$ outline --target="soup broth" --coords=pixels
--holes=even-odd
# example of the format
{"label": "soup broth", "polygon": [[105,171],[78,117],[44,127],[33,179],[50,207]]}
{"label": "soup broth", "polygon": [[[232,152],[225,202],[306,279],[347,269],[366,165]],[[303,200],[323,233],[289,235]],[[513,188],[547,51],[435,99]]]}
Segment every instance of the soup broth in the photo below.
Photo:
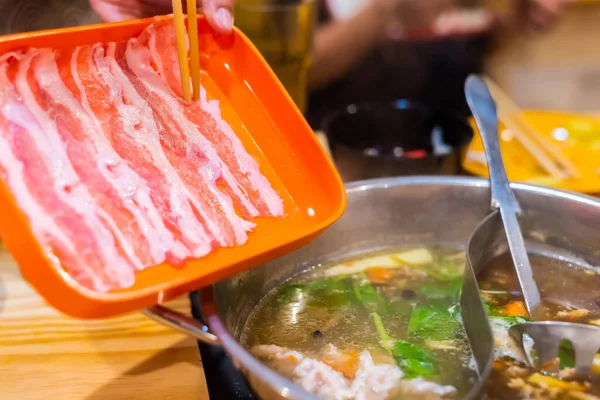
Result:
{"label": "soup broth", "polygon": [[[468,342],[461,323],[458,301],[465,263],[465,253],[453,248],[433,247],[364,256],[335,265],[317,266],[293,278],[266,296],[259,304],[247,322],[242,335],[242,343],[268,365],[323,399],[420,399],[463,398],[477,379]],[[571,343],[562,343],[556,363],[561,372],[550,372],[549,367],[536,370],[527,363],[527,357],[507,332],[512,325],[529,320],[510,257],[503,255],[493,260],[478,277],[482,296],[493,330],[495,342],[495,361],[486,388],[485,399],[492,400],[556,399],[561,400],[600,400],[600,382],[596,377],[587,381],[575,380],[573,373],[574,356]],[[600,325],[600,274],[598,269],[586,268],[531,253],[530,260],[542,297],[543,311],[539,318]],[[525,350],[534,357],[531,338],[525,337]],[[596,356],[594,371],[600,375],[600,356]]]}
{"label": "soup broth", "polygon": [[[541,293],[545,319],[573,322],[589,323],[600,319],[600,277],[599,270],[594,268],[585,268],[577,265],[531,253],[530,258],[535,280]],[[517,278],[513,268],[511,257],[507,254],[496,258],[486,267],[478,279],[483,298],[488,302],[492,309],[499,310],[517,302],[523,302]]]}
{"label": "soup broth", "polygon": [[[464,255],[460,250],[449,248],[422,248],[347,260],[341,264],[320,266],[295,277],[265,297],[248,320],[241,342],[269,365],[321,397],[329,399],[367,398],[372,399],[412,399],[461,398],[467,393],[477,377],[465,333],[460,321],[458,301],[465,262]],[[307,377],[298,372],[306,358],[320,373]],[[337,392],[324,390],[323,385],[338,386]],[[377,371],[395,379],[381,380]],[[366,394],[369,389],[379,386],[381,390]],[[362,386],[356,381],[367,376]],[[365,363],[365,357],[373,360]]]}
{"label": "soup broth", "polygon": [[[524,362],[524,355],[517,352],[513,344],[509,344],[508,329],[511,325],[528,319],[516,275],[509,254],[495,258],[479,277],[479,281],[482,297],[486,303],[496,342],[496,359],[486,388],[489,400],[542,399],[567,399],[596,400],[600,399],[600,382],[596,376],[590,381],[575,381],[573,375],[574,356],[571,343],[564,343],[560,346],[558,363],[561,372],[551,373],[545,370],[536,371]],[[587,268],[532,253],[530,258],[535,280],[538,285],[542,299],[543,312],[540,319],[584,323],[600,326],[600,275],[597,269]],[[594,370],[596,374],[600,373],[600,356],[596,356]]]}

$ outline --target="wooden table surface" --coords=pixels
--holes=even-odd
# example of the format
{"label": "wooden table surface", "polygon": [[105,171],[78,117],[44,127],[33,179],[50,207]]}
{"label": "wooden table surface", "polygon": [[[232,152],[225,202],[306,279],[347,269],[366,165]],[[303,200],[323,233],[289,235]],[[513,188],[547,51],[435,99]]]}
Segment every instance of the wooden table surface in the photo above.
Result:
{"label": "wooden table surface", "polygon": [[[25,400],[48,399],[66,400],[77,399],[101,400],[140,399],[208,399],[206,385],[198,348],[195,341],[158,324],[137,313],[107,320],[95,321],[81,321],[63,315],[53,309],[21,278],[18,267],[0,243],[0,398]],[[189,312],[190,307],[189,300],[185,297],[168,304],[181,311]]]}
{"label": "wooden table surface", "polygon": [[[26,400],[69,400],[174,399],[181,400],[192,399],[197,400],[208,399],[206,384],[198,347],[194,340],[151,321],[139,313],[135,313],[107,320],[93,321],[81,321],[63,315],[51,308],[22,278],[16,264],[0,242],[0,399]],[[168,306],[189,313],[190,307],[189,300],[185,297],[167,304]],[[318,135],[321,142],[325,143],[323,135]]]}

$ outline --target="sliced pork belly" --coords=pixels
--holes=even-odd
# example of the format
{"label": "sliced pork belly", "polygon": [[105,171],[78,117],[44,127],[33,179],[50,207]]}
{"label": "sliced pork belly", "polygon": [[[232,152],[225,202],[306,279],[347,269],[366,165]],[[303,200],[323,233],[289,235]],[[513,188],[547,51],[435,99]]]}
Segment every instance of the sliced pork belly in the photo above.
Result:
{"label": "sliced pork belly", "polygon": [[60,50],[34,49],[7,54],[0,59],[0,176],[15,195],[18,204],[29,219],[34,233],[51,258],[82,285],[100,292],[134,285],[136,272],[166,262],[177,267],[189,259],[203,257],[216,248],[243,245],[254,226],[253,217],[283,216],[283,202],[230,127],[222,118],[218,102],[207,100],[204,88],[202,100],[189,105],[181,99],[172,81],[179,80],[172,24],[150,25],[140,37],[117,43],[100,44]]}
{"label": "sliced pork belly", "polygon": [[[229,194],[244,212],[244,216],[249,217],[257,215],[264,216],[283,216],[283,203],[266,178],[260,171],[257,164],[244,148],[241,142],[226,122],[222,119],[219,105],[217,101],[208,101],[206,97],[206,91],[201,87],[201,101],[184,106],[185,117],[192,122],[199,128],[199,132],[212,144],[221,161],[231,175],[227,182],[235,180],[239,188],[232,186],[225,186]],[[152,26],[145,30],[130,51],[140,46],[150,49],[151,64],[173,94],[181,98],[181,88],[179,70],[177,60],[175,31],[172,24],[164,22]]]}
{"label": "sliced pork belly", "polygon": [[145,99],[152,110],[152,114],[160,127],[161,145],[168,159],[186,185],[191,195],[189,199],[201,216],[206,227],[221,246],[243,245],[247,239],[247,233],[254,225],[236,214],[231,198],[221,189],[221,185],[227,185],[226,179],[221,178],[228,174],[218,156],[210,144],[199,134],[196,125],[186,119],[183,110],[183,101],[173,95],[149,65],[150,61],[149,50],[138,46],[133,39],[129,43],[117,45],[113,48],[116,54],[108,57],[116,57],[119,66],[141,96]]}
{"label": "sliced pork belly", "polygon": [[[161,250],[160,241],[153,238],[155,232],[146,228],[148,220],[140,208],[134,201],[149,202],[146,185],[139,177],[114,151],[105,138],[102,131],[89,117],[81,105],[65,85],[60,75],[53,51],[48,50],[28,52],[20,63],[21,68],[29,70],[18,72],[26,75],[26,83],[20,87],[22,93],[28,86],[39,107],[45,111],[46,124],[55,124],[57,139],[64,143],[66,155],[78,177],[96,203],[107,214],[106,222],[122,254],[131,262],[135,269],[140,270],[146,265],[152,265],[164,261],[164,254]],[[140,234],[143,228],[148,235]]]}
{"label": "sliced pork belly", "polygon": [[102,128],[104,134],[118,155],[122,157],[139,175],[145,183],[151,202],[136,203],[147,211],[153,224],[148,228],[157,231],[166,253],[166,260],[176,265],[191,257],[200,257],[210,252],[213,239],[198,220],[188,200],[187,189],[167,159],[162,149],[157,125],[148,106],[135,90],[127,78],[121,73],[114,59],[106,58],[103,46],[77,48],[72,54],[70,62],[72,80],[65,79],[74,93],[79,93],[83,105],[87,111]]}
{"label": "sliced pork belly", "polygon": [[111,231],[111,219],[104,210],[99,207],[76,173],[68,157],[65,144],[61,141],[55,123],[39,105],[27,81],[30,58],[19,54],[18,59],[10,56],[3,59],[0,68],[1,103],[0,128],[1,141],[0,145],[2,169],[5,180],[17,198],[21,206],[30,219],[33,230],[42,244],[57,257],[73,278],[83,285],[100,290],[107,290],[112,287],[131,285],[134,279],[133,267],[119,252],[115,238]]}

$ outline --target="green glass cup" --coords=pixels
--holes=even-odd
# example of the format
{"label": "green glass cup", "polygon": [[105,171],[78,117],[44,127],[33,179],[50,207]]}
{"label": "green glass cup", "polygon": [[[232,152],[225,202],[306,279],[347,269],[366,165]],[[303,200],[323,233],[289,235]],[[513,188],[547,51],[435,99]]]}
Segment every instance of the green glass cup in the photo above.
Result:
{"label": "green glass cup", "polygon": [[317,19],[317,0],[237,0],[235,8],[235,25],[249,37],[269,64],[301,111],[305,113],[307,105],[307,86],[308,74],[311,64],[313,37]]}

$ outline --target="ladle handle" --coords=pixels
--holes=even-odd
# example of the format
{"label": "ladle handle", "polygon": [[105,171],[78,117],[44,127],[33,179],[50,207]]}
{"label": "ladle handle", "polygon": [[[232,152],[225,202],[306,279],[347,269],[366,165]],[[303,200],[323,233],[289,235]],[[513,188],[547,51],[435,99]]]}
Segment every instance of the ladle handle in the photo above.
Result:
{"label": "ladle handle", "polygon": [[481,132],[481,137],[488,162],[488,168],[490,176],[491,202],[492,209],[497,209],[504,208],[508,211],[513,210],[517,215],[521,215],[521,208],[510,186],[503,162],[500,150],[498,130],[498,121],[496,105],[487,86],[483,80],[477,76],[471,74],[466,81],[465,89],[468,104],[472,110],[478,127]]}
{"label": "ladle handle", "polygon": [[154,306],[143,310],[142,313],[149,318],[183,333],[189,335],[206,344],[220,346],[219,339],[208,331],[208,327],[191,317],[160,305],[156,305]]}
{"label": "ladle handle", "polygon": [[493,209],[499,209],[504,226],[507,241],[526,305],[527,310],[532,317],[536,314],[541,298],[528,257],[523,236],[520,229],[518,217],[522,212],[519,204],[510,186],[501,156],[498,133],[498,121],[496,105],[486,84],[481,78],[471,74],[466,82],[465,89],[467,101],[472,111],[480,131],[486,155],[490,177],[491,199],[491,205]]}

